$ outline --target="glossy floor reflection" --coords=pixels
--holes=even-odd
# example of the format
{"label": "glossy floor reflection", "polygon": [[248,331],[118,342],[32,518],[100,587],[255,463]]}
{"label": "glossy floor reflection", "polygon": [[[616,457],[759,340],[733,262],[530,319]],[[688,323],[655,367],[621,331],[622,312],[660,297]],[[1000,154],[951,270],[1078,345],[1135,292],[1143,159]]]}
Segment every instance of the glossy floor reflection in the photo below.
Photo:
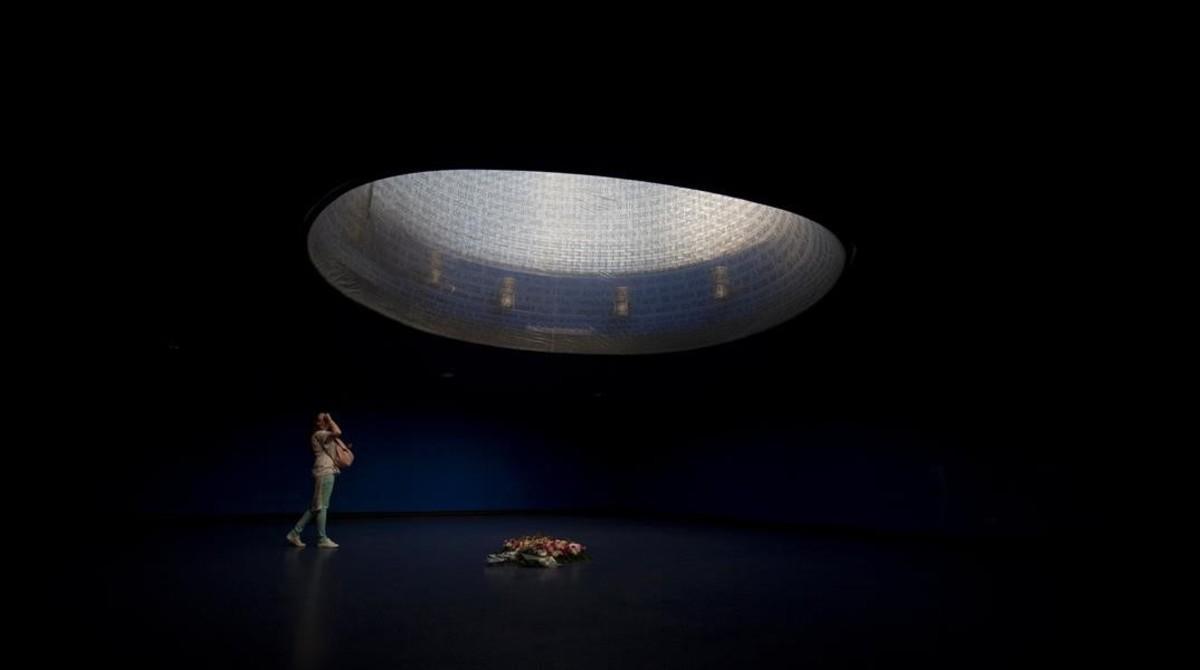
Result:
{"label": "glossy floor reflection", "polygon": [[[1015,548],[816,535],[806,533],[632,520],[546,516],[440,517],[346,521],[332,516],[329,534],[342,545],[340,549],[292,548],[283,543],[288,523],[231,523],[158,530],[96,553],[91,643],[98,655],[138,667],[447,668],[472,667],[619,668],[877,667],[1012,667],[1017,664],[1079,661],[1096,649],[1084,558],[1077,552],[1027,545]],[[484,557],[508,537],[538,531],[587,543],[594,560],[553,570],[485,566]]]}

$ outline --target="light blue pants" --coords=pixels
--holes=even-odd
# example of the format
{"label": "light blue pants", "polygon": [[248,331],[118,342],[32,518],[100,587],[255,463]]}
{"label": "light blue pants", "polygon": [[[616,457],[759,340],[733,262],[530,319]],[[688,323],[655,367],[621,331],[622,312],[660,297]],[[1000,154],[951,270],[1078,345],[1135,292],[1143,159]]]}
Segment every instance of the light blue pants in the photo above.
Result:
{"label": "light blue pants", "polygon": [[319,540],[326,538],[326,530],[327,512],[336,475],[329,474],[314,478],[314,492],[310,509],[306,511],[292,530],[299,536],[305,527],[315,515]]}

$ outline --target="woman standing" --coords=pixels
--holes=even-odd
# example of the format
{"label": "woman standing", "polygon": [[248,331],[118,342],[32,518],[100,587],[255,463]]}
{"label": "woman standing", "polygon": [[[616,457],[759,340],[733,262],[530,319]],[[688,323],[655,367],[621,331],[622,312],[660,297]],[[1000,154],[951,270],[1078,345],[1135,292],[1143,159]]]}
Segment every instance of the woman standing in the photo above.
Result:
{"label": "woman standing", "polygon": [[335,548],[339,546],[326,535],[327,512],[336,475],[340,473],[334,458],[338,441],[342,432],[329,413],[319,413],[314,423],[314,431],[310,441],[314,457],[312,473],[314,480],[314,491],[312,501],[309,508],[286,537],[287,541],[294,546],[305,547],[299,536],[315,514],[318,536],[318,548]]}

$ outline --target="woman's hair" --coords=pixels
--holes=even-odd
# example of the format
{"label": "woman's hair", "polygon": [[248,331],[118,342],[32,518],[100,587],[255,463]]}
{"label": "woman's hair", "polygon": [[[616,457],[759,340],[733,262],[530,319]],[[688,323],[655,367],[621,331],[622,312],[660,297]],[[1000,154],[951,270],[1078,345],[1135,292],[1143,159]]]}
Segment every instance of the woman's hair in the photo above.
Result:
{"label": "woman's hair", "polygon": [[324,424],[323,419],[324,413],[319,413],[314,419],[313,423],[313,427],[314,431],[320,430],[324,428]]}

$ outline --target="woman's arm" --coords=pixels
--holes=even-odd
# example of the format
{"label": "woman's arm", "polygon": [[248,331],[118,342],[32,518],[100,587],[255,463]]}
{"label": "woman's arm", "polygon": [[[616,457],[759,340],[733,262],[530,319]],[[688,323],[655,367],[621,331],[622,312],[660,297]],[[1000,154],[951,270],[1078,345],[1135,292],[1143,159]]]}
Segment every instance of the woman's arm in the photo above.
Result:
{"label": "woman's arm", "polygon": [[326,417],[328,422],[329,430],[335,438],[342,436],[342,432],[330,414],[326,413]]}

